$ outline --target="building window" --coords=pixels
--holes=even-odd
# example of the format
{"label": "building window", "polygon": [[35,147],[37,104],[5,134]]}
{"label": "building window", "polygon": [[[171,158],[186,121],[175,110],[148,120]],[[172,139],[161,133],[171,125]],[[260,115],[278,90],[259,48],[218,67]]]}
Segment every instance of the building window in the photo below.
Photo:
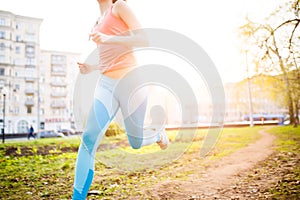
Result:
{"label": "building window", "polygon": [[32,84],[34,83],[27,83],[26,86],[26,88],[32,89],[34,85]]}
{"label": "building window", "polygon": [[19,111],[19,107],[15,107],[15,111],[14,112],[15,114],[19,114],[20,110]]}
{"label": "building window", "polygon": [[42,76],[40,76],[40,78],[39,82],[41,83],[45,83],[45,78],[42,74]]}
{"label": "building window", "polygon": [[0,63],[5,63],[5,56],[4,55],[0,55]]}
{"label": "building window", "polygon": [[36,63],[36,62],[35,58],[31,58],[27,57],[26,60],[26,65],[35,65]]}
{"label": "building window", "polygon": [[0,25],[2,26],[6,26],[6,22],[5,18],[0,18]]}
{"label": "building window", "polygon": [[20,54],[21,52],[21,47],[17,46],[16,47],[16,54]]}
{"label": "building window", "polygon": [[34,68],[25,68],[25,73],[26,77],[36,78],[35,77],[34,75],[36,74],[33,72],[35,72]]}
{"label": "building window", "polygon": [[[40,103],[44,103],[44,99],[41,95],[39,101]],[[45,91],[41,88],[40,91],[41,92]]]}
{"label": "building window", "polygon": [[21,52],[21,50],[20,46],[16,46],[15,50],[16,54],[20,54]]}
{"label": "building window", "polygon": [[22,65],[22,59],[20,59],[18,58],[14,60],[14,64],[17,65]]}
{"label": "building window", "polygon": [[14,89],[17,90],[21,89],[20,88],[20,85],[19,84],[15,84],[15,85]]}
{"label": "building window", "polygon": [[4,87],[5,85],[5,81],[1,79],[0,82],[0,87]]}
{"label": "building window", "polygon": [[22,28],[22,26],[20,22],[17,22],[16,25],[16,29],[18,30]]}
{"label": "building window", "polygon": [[5,39],[6,34],[5,31],[0,31],[0,39]]}
{"label": "building window", "polygon": [[35,35],[32,33],[28,33],[25,35],[26,41],[33,42],[35,41]]}
{"label": "building window", "polygon": [[65,72],[64,67],[65,69],[65,66],[57,65],[53,65],[52,68],[52,72]]}
{"label": "building window", "polygon": [[27,32],[32,33],[34,33],[37,29],[37,27],[33,24],[29,24],[27,28]]}
{"label": "building window", "polygon": [[0,46],[0,50],[3,51],[4,51],[6,46],[5,47],[5,43],[1,43]]}
{"label": "building window", "polygon": [[44,129],[45,127],[45,122],[40,122],[40,129]]}
{"label": "building window", "polygon": [[5,74],[5,69],[4,68],[0,68],[0,76],[4,76]]}
{"label": "building window", "polygon": [[18,35],[16,37],[16,42],[21,42],[21,37],[22,36]]}
{"label": "building window", "polygon": [[66,56],[62,55],[52,55],[51,58],[51,63],[54,64],[64,64],[66,61]]}
{"label": "building window", "polygon": [[34,46],[26,46],[26,54],[34,55],[35,53]]}
{"label": "building window", "polygon": [[27,114],[31,114],[32,112],[32,107],[31,106],[27,106]]}
{"label": "building window", "polygon": [[29,125],[27,121],[23,120],[22,120],[20,121],[19,121],[17,125],[18,129],[18,133],[27,133],[28,131],[28,129]]}

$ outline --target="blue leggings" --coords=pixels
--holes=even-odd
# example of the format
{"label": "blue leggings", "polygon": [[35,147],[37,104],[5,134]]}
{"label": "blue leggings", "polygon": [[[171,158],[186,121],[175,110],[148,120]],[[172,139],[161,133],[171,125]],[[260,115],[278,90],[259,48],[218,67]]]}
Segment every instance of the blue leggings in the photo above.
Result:
{"label": "blue leggings", "polygon": [[82,141],[78,153],[76,164],[74,187],[73,200],[85,199],[93,179],[94,173],[94,166],[95,154],[98,146],[110,123],[115,116],[120,107],[122,113],[129,143],[133,149],[137,149],[143,146],[158,142],[160,139],[159,133],[155,133],[151,136],[145,137],[143,135],[144,133],[143,128],[147,104],[147,92],[144,90],[137,92],[130,100],[123,97],[122,94],[117,94],[113,92],[114,88],[117,84],[117,80],[101,75],[99,79],[95,90],[94,101],[90,111],[85,130],[82,136]]}

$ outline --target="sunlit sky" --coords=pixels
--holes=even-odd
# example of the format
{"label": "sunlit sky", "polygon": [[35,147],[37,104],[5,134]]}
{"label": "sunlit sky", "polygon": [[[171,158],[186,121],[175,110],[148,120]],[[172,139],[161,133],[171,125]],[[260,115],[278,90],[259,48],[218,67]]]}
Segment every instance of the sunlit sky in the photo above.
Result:
{"label": "sunlit sky", "polygon": [[[216,66],[222,78],[223,82],[231,82],[238,81],[245,78],[245,58],[239,54],[238,46],[239,44],[236,33],[237,27],[243,23],[246,16],[255,21],[261,21],[283,1],[281,0],[225,0],[207,1],[201,0],[127,0],[143,26],[147,28],[163,28],[172,30],[183,34],[195,41],[205,50],[212,59]],[[86,46],[89,31],[100,13],[96,0],[53,0],[49,1],[43,0],[0,0],[0,10],[5,10],[20,15],[43,18],[40,35],[41,49],[74,52],[82,53],[83,46]]]}

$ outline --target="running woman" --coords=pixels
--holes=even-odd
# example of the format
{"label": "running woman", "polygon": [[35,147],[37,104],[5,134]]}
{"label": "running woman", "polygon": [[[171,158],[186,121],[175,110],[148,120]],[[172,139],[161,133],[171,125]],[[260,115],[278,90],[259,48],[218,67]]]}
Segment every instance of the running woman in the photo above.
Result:
{"label": "running woman", "polygon": [[135,93],[131,101],[125,98],[122,92],[114,92],[114,88],[122,77],[128,72],[137,66],[136,60],[133,53],[133,47],[138,46],[147,46],[147,39],[141,29],[141,25],[128,5],[125,0],[97,0],[102,15],[97,21],[90,36],[92,40],[96,43],[99,50],[100,62],[98,66],[93,66],[83,63],[78,63],[79,68],[81,73],[85,74],[95,70],[100,70],[98,82],[94,94],[94,99],[82,138],[77,157],[74,184],[73,200],[85,199],[93,179],[94,173],[94,161],[97,148],[110,123],[120,107],[122,113],[129,143],[133,149],[137,149],[149,144],[157,143],[161,149],[166,149],[168,145],[169,141],[164,129],[156,132],[150,136],[145,137],[145,132],[143,128],[147,103],[147,92],[142,89]]}

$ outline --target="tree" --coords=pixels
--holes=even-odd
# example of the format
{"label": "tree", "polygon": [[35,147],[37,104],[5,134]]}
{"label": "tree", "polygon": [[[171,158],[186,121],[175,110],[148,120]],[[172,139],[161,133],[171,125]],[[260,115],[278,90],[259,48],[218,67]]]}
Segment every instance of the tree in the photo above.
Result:
{"label": "tree", "polygon": [[[280,92],[284,86],[283,82],[280,77],[276,76],[266,75],[255,75],[250,78],[251,86],[251,91],[253,99],[252,98],[253,114],[263,114],[267,113],[272,114],[278,114],[279,111],[281,111],[282,106],[284,103],[284,97],[280,93]],[[247,115],[248,111],[247,94],[247,84],[248,80],[244,79],[243,81],[236,83],[233,89],[233,97],[235,104],[239,109],[238,109],[243,115]]]}
{"label": "tree", "polygon": [[254,23],[248,17],[246,20],[246,24],[239,28],[239,34],[242,39],[244,44],[241,48],[251,53],[253,58],[252,62],[256,63],[256,73],[263,74],[280,75],[286,87],[281,92],[286,98],[286,104],[288,108],[290,117],[290,123],[297,126],[299,117],[299,102],[300,96],[299,92],[300,84],[300,71],[299,67],[300,59],[300,17],[299,19],[300,11],[300,0],[292,0],[294,1],[289,1],[282,5],[267,17],[263,23]]}

